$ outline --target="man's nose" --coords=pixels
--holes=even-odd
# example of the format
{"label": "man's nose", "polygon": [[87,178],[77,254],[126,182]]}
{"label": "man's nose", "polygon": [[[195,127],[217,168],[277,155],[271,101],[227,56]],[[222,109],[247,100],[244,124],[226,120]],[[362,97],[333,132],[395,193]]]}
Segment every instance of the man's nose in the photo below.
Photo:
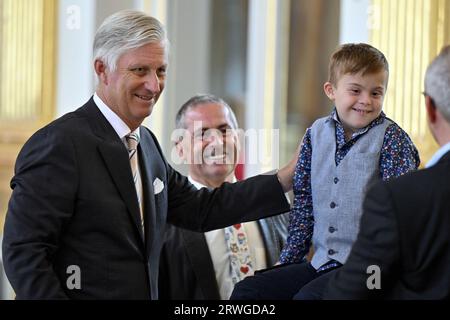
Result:
{"label": "man's nose", "polygon": [[208,136],[208,142],[211,144],[223,144],[223,136],[221,132],[217,130],[211,130],[210,134]]}
{"label": "man's nose", "polygon": [[147,74],[145,81],[145,88],[154,94],[155,94],[159,93],[161,89],[160,86],[160,80],[156,72],[152,71]]}

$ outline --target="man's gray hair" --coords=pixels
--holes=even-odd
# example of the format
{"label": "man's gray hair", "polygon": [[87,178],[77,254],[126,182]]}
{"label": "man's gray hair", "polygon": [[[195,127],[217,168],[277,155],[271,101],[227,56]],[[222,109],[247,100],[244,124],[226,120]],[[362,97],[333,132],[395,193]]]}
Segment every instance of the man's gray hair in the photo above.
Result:
{"label": "man's gray hair", "polygon": [[450,46],[447,46],[442,49],[440,53],[431,63],[428,67],[425,76],[425,93],[433,99],[435,105],[443,115],[448,122],[450,122]]}
{"label": "man's gray hair", "polygon": [[97,31],[95,36],[93,48],[93,57],[94,61],[98,59],[104,62],[111,72],[116,69],[117,62],[121,55],[132,49],[135,49],[150,43],[157,43],[161,42],[168,51],[169,42],[167,38],[166,31],[164,27],[160,21],[139,11],[129,10],[122,10],[106,18]]}
{"label": "man's gray hair", "polygon": [[229,105],[222,99],[213,95],[209,94],[197,94],[184,103],[177,113],[175,121],[176,129],[186,129],[185,116],[186,112],[190,109],[200,105],[212,103],[210,104],[218,104],[224,106],[228,111],[228,119],[230,122],[232,129],[238,129],[238,125],[236,117],[233,111]]}

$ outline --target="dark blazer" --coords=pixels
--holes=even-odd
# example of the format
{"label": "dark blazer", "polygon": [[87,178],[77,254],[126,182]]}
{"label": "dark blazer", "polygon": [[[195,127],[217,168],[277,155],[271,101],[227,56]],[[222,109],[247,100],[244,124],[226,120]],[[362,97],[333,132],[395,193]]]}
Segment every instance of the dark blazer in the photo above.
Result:
{"label": "dark blazer", "polygon": [[[332,278],[325,299],[362,299],[373,298],[396,299],[442,299],[450,297],[450,151],[437,164],[427,169],[416,171],[385,183],[378,183],[368,192],[365,200],[360,232],[346,263]],[[380,269],[381,289],[368,289],[366,285],[369,277],[377,275],[376,271],[366,269],[371,265],[377,265]],[[370,285],[376,283],[373,277],[369,281]]]}
{"label": "dark blazer", "polygon": [[[210,253],[204,234],[183,229],[172,226],[168,226],[162,251],[160,264],[159,293],[160,299],[169,300],[221,300],[212,259]],[[285,214],[263,219],[257,221],[260,233],[264,242],[266,257],[266,262],[268,267],[274,265],[278,260],[282,249],[287,238],[288,214]]]}
{"label": "dark blazer", "polygon": [[[144,193],[145,238],[140,227],[140,214],[127,151],[123,143],[91,98],[83,107],[58,119],[34,134],[24,146],[17,159],[14,177],[11,182],[13,192],[10,200],[4,228],[3,257],[6,273],[19,299],[58,299],[62,298],[101,299],[157,299],[159,260],[166,222],[197,231],[205,231],[243,221],[247,221],[287,211],[289,207],[277,178],[273,175],[260,176],[233,184],[224,184],[221,188],[210,191],[206,189],[198,190],[167,163],[155,138],[147,128],[141,126],[141,140],[138,148]],[[81,289],[69,289],[66,283],[71,275],[67,268],[74,265],[81,269]],[[164,183],[163,191],[154,195],[153,184],[156,177]]]}

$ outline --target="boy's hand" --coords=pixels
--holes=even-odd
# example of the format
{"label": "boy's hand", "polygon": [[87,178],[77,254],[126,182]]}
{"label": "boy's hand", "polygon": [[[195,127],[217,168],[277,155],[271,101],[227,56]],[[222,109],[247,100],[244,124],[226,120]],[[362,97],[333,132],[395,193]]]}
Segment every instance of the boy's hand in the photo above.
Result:
{"label": "boy's hand", "polygon": [[301,144],[300,144],[295,152],[294,156],[291,159],[288,163],[277,172],[277,176],[279,181],[282,186],[284,192],[288,192],[288,191],[292,190],[293,183],[293,179],[296,165],[300,151]]}

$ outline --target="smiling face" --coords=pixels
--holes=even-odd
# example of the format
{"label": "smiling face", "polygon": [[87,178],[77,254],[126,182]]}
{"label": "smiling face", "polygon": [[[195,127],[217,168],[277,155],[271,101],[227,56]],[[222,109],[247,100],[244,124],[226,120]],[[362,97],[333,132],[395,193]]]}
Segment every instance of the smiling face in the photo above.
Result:
{"label": "smiling face", "polygon": [[362,72],[355,74],[346,74],[342,75],[335,86],[329,82],[325,83],[324,90],[327,95],[335,104],[338,115],[347,136],[358,130],[367,126],[381,114],[388,76],[387,71],[382,70],[378,72],[362,75]]}
{"label": "smiling face", "polygon": [[184,118],[185,128],[189,133],[189,137],[185,137],[177,146],[179,154],[189,165],[189,174],[195,180],[209,187],[216,187],[221,185],[225,181],[229,181],[233,176],[234,169],[237,162],[237,134],[230,119],[229,110],[223,105],[216,103],[207,103],[197,105],[188,109],[185,114]]}
{"label": "smiling face", "polygon": [[150,43],[141,47],[128,51],[118,59],[116,69],[113,71],[109,70],[102,60],[95,60],[95,70],[99,78],[99,84],[96,92],[109,108],[113,111],[133,130],[137,128],[143,121],[147,117],[151,114],[153,108],[164,88],[165,83],[168,60],[166,48],[163,43]]}

